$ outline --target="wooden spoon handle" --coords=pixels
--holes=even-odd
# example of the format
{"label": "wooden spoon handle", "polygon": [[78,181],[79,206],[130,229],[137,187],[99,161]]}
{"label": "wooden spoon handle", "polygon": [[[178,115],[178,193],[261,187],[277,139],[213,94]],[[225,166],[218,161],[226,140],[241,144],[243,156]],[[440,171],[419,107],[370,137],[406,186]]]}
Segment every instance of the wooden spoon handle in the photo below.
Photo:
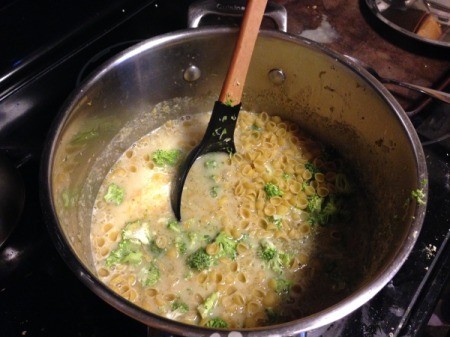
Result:
{"label": "wooden spoon handle", "polygon": [[230,65],[219,97],[219,101],[227,105],[235,106],[241,103],[243,89],[254,48],[266,6],[268,0],[247,0],[247,2],[238,38]]}

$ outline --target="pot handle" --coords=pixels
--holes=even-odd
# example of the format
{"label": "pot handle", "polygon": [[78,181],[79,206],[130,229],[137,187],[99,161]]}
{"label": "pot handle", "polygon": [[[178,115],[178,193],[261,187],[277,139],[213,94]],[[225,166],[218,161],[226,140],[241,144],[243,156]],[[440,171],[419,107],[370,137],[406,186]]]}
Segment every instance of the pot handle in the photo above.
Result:
{"label": "pot handle", "polygon": [[[201,20],[206,16],[211,15],[237,17],[243,16],[246,2],[245,0],[199,0],[190,5],[188,11],[188,28],[198,28]],[[273,2],[269,1],[266,8],[264,16],[270,18],[275,24],[280,31],[287,32],[287,12],[284,6]]]}

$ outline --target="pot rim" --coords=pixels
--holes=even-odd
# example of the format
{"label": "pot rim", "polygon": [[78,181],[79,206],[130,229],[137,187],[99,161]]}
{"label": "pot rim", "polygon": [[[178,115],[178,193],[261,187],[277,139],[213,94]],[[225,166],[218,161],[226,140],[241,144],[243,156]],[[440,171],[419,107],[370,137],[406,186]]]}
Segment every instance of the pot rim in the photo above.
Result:
{"label": "pot rim", "polygon": [[[61,108],[50,129],[42,157],[40,172],[41,192],[40,196],[45,222],[53,242],[64,261],[81,281],[98,296],[121,312],[149,326],[179,335],[188,336],[208,336],[215,333],[214,337],[228,336],[230,330],[218,330],[181,323],[149,312],[121,297],[104,284],[84,266],[71,247],[70,243],[64,235],[57,217],[52,197],[52,162],[57,146],[57,139],[70,116],[69,111],[84,93],[84,88],[90,87],[97,79],[120,63],[146,50],[160,46],[183,42],[209,35],[225,35],[237,33],[238,28],[222,27],[202,27],[177,31],[153,37],[128,48],[112,58],[91,74],[68,98]],[[412,222],[404,244],[397,251],[390,262],[375,277],[338,303],[312,315],[281,324],[249,329],[236,330],[244,336],[256,336],[291,335],[325,326],[346,316],[370,300],[391,280],[405,262],[415,243],[422,226],[427,205],[417,204]],[[327,55],[359,76],[382,98],[396,116],[404,129],[415,155],[415,163],[418,174],[418,184],[428,177],[424,153],[415,129],[401,106],[384,86],[362,67],[343,56],[311,40],[283,32],[270,30],[261,30],[260,35],[265,37],[278,39],[302,45]],[[428,188],[424,185],[423,190],[427,196]]]}

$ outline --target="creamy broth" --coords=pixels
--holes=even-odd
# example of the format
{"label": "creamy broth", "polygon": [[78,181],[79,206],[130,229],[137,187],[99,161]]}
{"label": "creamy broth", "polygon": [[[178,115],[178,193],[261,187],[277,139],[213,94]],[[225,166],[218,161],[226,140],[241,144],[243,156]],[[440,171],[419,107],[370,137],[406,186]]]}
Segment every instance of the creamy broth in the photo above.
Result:
{"label": "creamy broth", "polygon": [[296,124],[265,114],[257,114],[241,111],[235,135],[237,154],[212,153],[198,159],[189,173],[183,194],[181,223],[175,222],[170,203],[170,187],[178,164],[202,137],[210,115],[205,113],[170,121],[138,141],[122,155],[106,177],[99,191],[93,212],[91,234],[92,251],[98,274],[104,283],[130,301],[156,314],[191,324],[223,328],[248,328],[284,322],[314,313],[343,299],[361,281],[363,254],[359,253],[366,244],[363,240],[363,223],[367,222],[362,193],[351,178],[344,162],[331,151],[301,131]]}

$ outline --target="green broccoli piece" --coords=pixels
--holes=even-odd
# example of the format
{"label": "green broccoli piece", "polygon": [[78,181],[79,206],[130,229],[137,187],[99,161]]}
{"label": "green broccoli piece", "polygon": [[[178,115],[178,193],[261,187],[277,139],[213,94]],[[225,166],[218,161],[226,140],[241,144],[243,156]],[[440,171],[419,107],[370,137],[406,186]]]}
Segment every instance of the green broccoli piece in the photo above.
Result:
{"label": "green broccoli piece", "polygon": [[272,308],[268,308],[265,310],[267,318],[267,323],[270,325],[278,323],[282,322],[281,321],[281,315]]}
{"label": "green broccoli piece", "polygon": [[190,255],[187,259],[187,265],[191,268],[195,270],[200,271],[208,269],[213,265],[214,259],[208,254],[204,248],[200,248],[195,252]]}
{"label": "green broccoli piece", "polygon": [[267,219],[269,219],[269,221],[276,225],[276,226],[278,229],[282,229],[282,218],[278,216],[271,216]]}
{"label": "green broccoli piece", "polygon": [[211,313],[216,305],[218,301],[219,296],[218,292],[215,292],[208,296],[204,302],[197,307],[197,309],[202,319],[206,319]]}
{"label": "green broccoli piece", "polygon": [[177,237],[175,240],[175,246],[180,255],[184,255],[186,253],[187,249],[187,245],[185,241],[181,238]]}
{"label": "green broccoli piece", "polygon": [[198,242],[199,238],[198,239],[198,234],[195,232],[188,232],[187,235],[190,245],[193,246]]}
{"label": "green broccoli piece", "polygon": [[149,243],[149,248],[150,252],[157,256],[161,255],[165,250],[166,249],[161,248],[156,244],[155,240],[151,240]]}
{"label": "green broccoli piece", "polygon": [[275,291],[279,294],[288,294],[292,285],[292,281],[281,278],[279,278],[276,280],[276,284]]}
{"label": "green broccoli piece", "polygon": [[213,186],[212,188],[211,186],[210,193],[211,197],[216,198],[218,195],[219,187],[217,186]]}
{"label": "green broccoli piece", "polygon": [[153,262],[148,266],[150,267],[142,269],[139,275],[139,280],[143,286],[152,286],[156,284],[159,280],[160,278],[160,271],[157,265]]}
{"label": "green broccoli piece", "polygon": [[206,243],[210,243],[211,241],[211,237],[208,235],[204,235],[202,236],[197,233],[193,231],[183,232],[185,238],[187,238],[188,243],[190,248],[191,248],[199,244]]}
{"label": "green broccoli piece", "polygon": [[264,191],[266,192],[267,198],[271,198],[277,196],[283,196],[284,193],[283,192],[278,186],[272,183],[266,183],[264,187]]}
{"label": "green broccoli piece", "polygon": [[220,248],[220,252],[216,255],[217,259],[225,256],[230,258],[231,259],[235,259],[237,255],[237,247],[238,241],[228,235],[224,232],[220,232],[216,238],[215,238],[214,242],[218,244]]}
{"label": "green broccoli piece", "polygon": [[310,213],[309,221],[312,225],[316,224],[323,225],[321,226],[328,224],[330,217],[337,213],[337,209],[334,200],[329,199],[329,200],[322,209],[322,206],[324,202],[324,198],[314,195],[308,199],[308,205],[307,207]]}
{"label": "green broccoli piece", "polygon": [[170,220],[167,225],[167,228],[175,232],[179,233],[181,232],[181,228],[180,223],[176,220]]}
{"label": "green broccoli piece", "polygon": [[416,189],[411,192],[411,197],[419,204],[424,205],[426,204],[424,200],[426,196],[426,195],[423,191],[423,189]]}
{"label": "green broccoli piece", "polygon": [[206,327],[213,328],[226,328],[228,327],[228,323],[224,320],[219,317],[214,317],[206,322],[205,325]]}
{"label": "green broccoli piece", "polygon": [[187,304],[178,300],[177,300],[175,301],[174,301],[171,307],[172,312],[173,311],[177,311],[183,314],[189,311],[189,308]]}
{"label": "green broccoli piece", "polygon": [[260,256],[261,258],[266,261],[270,261],[276,257],[278,253],[278,251],[276,247],[269,241],[265,241],[267,240],[260,242],[260,249],[261,247]]}
{"label": "green broccoli piece", "polygon": [[326,199],[325,205],[320,213],[320,216],[318,220],[319,225],[324,226],[328,224],[330,220],[337,217],[340,212],[340,207],[336,201],[335,197],[330,197]]}
{"label": "green broccoli piece", "polygon": [[171,310],[167,315],[168,318],[172,319],[176,319],[189,311],[189,308],[187,304],[179,300],[177,300],[173,302],[171,306]]}
{"label": "green broccoli piece", "polygon": [[309,162],[308,162],[304,164],[305,168],[310,171],[313,175],[317,173],[320,173],[320,171],[313,163]]}
{"label": "green broccoli piece", "polygon": [[127,239],[122,239],[119,243],[117,248],[112,251],[106,260],[106,266],[111,267],[119,263],[139,264],[142,260],[142,256],[141,245],[136,243],[131,240]]}
{"label": "green broccoli piece", "polygon": [[318,197],[316,198],[312,197],[309,201],[308,206],[308,210],[310,210],[310,214],[309,221],[312,225],[317,224],[324,226],[328,225],[331,221],[336,220],[342,220],[346,221],[350,219],[351,213],[343,207],[342,198],[337,197],[333,195],[329,195],[326,199]]}
{"label": "green broccoli piece", "polygon": [[313,195],[313,196],[308,197],[308,201],[307,208],[310,213],[316,213],[320,212],[322,208],[323,198],[317,195]]}
{"label": "green broccoli piece", "polygon": [[338,212],[338,206],[336,201],[334,197],[329,197],[325,203],[325,205],[323,208],[323,213],[327,215],[328,216],[332,216]]}
{"label": "green broccoli piece", "polygon": [[163,150],[159,149],[152,154],[152,159],[153,161],[156,165],[161,167],[166,166],[175,166],[175,165],[178,161],[181,155],[181,151],[177,149],[169,150]]}
{"label": "green broccoli piece", "polygon": [[119,205],[123,202],[124,196],[124,189],[113,183],[108,186],[108,188],[106,193],[104,196],[104,200],[108,203],[112,203],[118,205]]}
{"label": "green broccoli piece", "polygon": [[112,251],[106,260],[106,265],[110,267],[116,264],[121,263],[137,264],[141,263],[143,254],[142,249],[142,244],[149,244],[150,240],[150,235],[148,223],[137,219],[136,221],[128,222],[122,231],[120,241],[117,248]]}
{"label": "green broccoli piece", "polygon": [[122,231],[122,239],[134,241],[132,242],[136,243],[149,244],[151,235],[149,227],[147,222],[144,222],[140,220],[135,220],[137,221],[128,222]]}
{"label": "green broccoli piece", "polygon": [[266,261],[270,269],[279,274],[283,273],[283,269],[289,266],[292,260],[292,256],[289,254],[281,251],[277,249],[273,243],[267,240],[260,241],[260,253],[259,255],[262,260]]}
{"label": "green broccoli piece", "polygon": [[213,169],[217,167],[218,165],[217,161],[215,160],[207,160],[204,164],[205,168],[209,169]]}
{"label": "green broccoli piece", "polygon": [[283,267],[288,267],[290,264],[292,260],[292,255],[287,253],[281,252],[280,251],[278,258],[279,256],[279,264]]}
{"label": "green broccoli piece", "polygon": [[305,191],[306,187],[310,185],[305,181],[303,181],[301,185],[302,185],[301,190],[304,191]]}

